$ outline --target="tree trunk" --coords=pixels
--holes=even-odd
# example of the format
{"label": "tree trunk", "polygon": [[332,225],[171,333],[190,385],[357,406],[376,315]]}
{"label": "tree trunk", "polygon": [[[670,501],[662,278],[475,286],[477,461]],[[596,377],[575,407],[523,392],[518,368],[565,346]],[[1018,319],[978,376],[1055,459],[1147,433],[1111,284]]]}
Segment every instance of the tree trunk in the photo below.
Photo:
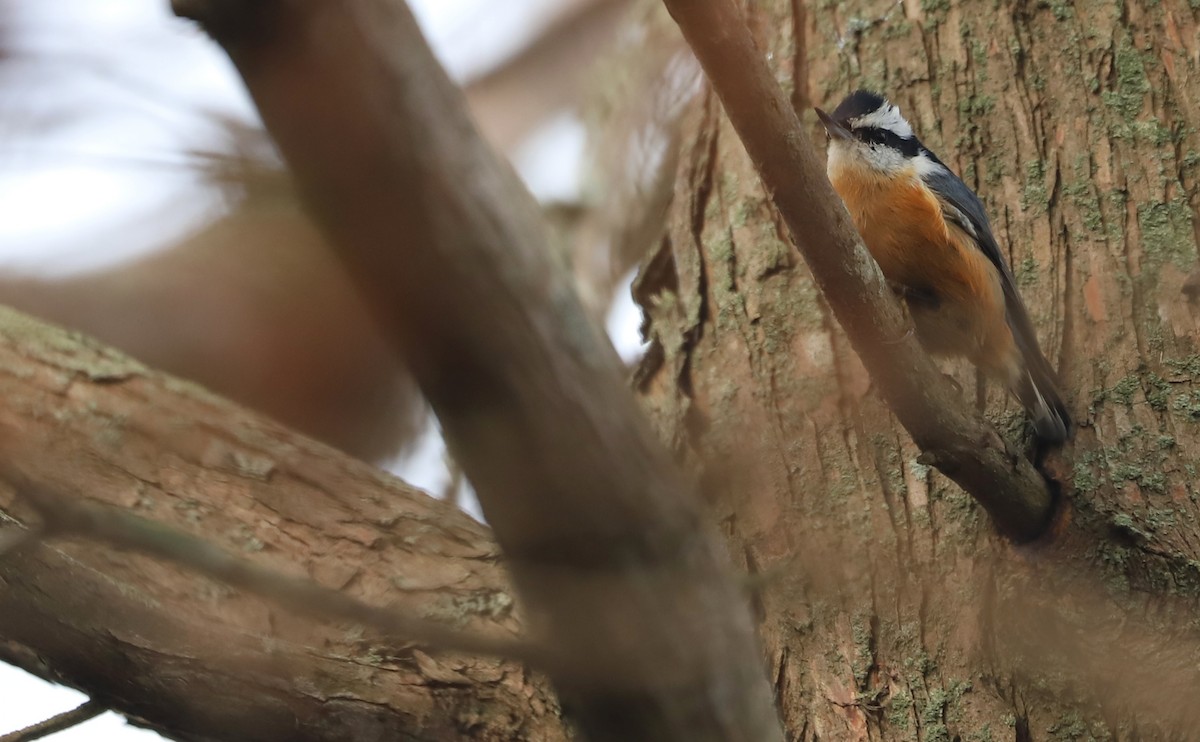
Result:
{"label": "tree trunk", "polygon": [[[751,26],[816,134],[812,105],[832,106],[855,86],[879,89],[899,104],[925,143],[981,195],[1081,427],[1072,444],[1043,463],[1062,490],[1055,530],[1038,543],[1016,548],[999,537],[983,512],[960,489],[915,461],[914,447],[880,401],[797,256],[745,153],[710,92],[701,95],[685,126],[678,184],[667,235],[634,289],[647,311],[653,346],[640,372],[640,389],[662,432],[681,456],[702,468],[702,487],[750,577],[782,715],[794,739],[944,740],[1122,738],[1193,738],[1200,733],[1200,714],[1191,700],[1200,686],[1200,637],[1194,617],[1200,582],[1200,527],[1194,461],[1200,450],[1200,366],[1193,310],[1181,290],[1195,260],[1196,166],[1200,161],[1197,16],[1189,4],[1034,3],[870,2],[851,6],[766,0],[749,4]],[[1020,442],[1024,414],[1000,389],[982,390],[969,366],[947,365],[1014,442]]]}

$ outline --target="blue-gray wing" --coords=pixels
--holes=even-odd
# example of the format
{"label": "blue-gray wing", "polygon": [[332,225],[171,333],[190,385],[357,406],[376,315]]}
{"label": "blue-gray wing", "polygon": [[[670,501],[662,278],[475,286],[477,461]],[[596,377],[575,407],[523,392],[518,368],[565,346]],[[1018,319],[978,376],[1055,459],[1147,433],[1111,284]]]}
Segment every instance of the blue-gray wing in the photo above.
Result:
{"label": "blue-gray wing", "polygon": [[937,196],[945,219],[962,229],[997,268],[1005,299],[1007,318],[1016,343],[1023,357],[1028,380],[1023,380],[1016,391],[1030,410],[1041,410],[1043,414],[1035,416],[1035,424],[1041,436],[1051,440],[1062,440],[1069,434],[1070,418],[1058,392],[1053,370],[1040,349],[1035,329],[1016,287],[1014,279],[991,230],[983,205],[973,191],[931,153],[925,152],[935,165],[922,174],[922,179]]}
{"label": "blue-gray wing", "polygon": [[999,273],[1010,321],[1015,334],[1025,336],[1016,338],[1022,346],[1025,340],[1031,340],[1031,346],[1040,356],[1033,327],[1016,287],[1010,270],[993,235],[983,205],[973,191],[958,177],[932,155],[928,155],[937,165],[922,175],[922,179],[937,196],[947,221],[953,223],[970,236],[977,247],[996,267]]}
{"label": "blue-gray wing", "polygon": [[[983,205],[973,191],[957,176],[936,159],[929,155],[937,165],[921,178],[938,197],[946,220],[955,224],[972,237],[978,247],[999,270],[1005,283],[1005,295],[1009,295],[1009,284],[1013,283],[1012,276],[992,233]],[[1015,285],[1013,293],[1019,304],[1020,298],[1015,293]]]}
{"label": "blue-gray wing", "polygon": [[929,155],[937,165],[921,178],[936,195],[942,207],[944,218],[962,229],[997,268],[1004,293],[1009,321],[1023,353],[1028,357],[1030,351],[1040,358],[1041,354],[1031,320],[1016,287],[1012,274],[991,231],[984,207],[974,192],[958,177],[933,156]]}

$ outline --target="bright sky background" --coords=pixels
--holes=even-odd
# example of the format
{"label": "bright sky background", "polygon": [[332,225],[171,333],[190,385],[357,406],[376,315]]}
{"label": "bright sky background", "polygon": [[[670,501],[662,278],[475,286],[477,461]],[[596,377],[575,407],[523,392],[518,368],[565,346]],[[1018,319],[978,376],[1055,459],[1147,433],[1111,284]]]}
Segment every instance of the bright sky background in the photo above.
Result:
{"label": "bright sky background", "polygon": [[[226,57],[193,25],[170,16],[167,0],[55,0],[51,2],[11,3],[17,18],[19,50],[35,56],[36,65],[9,64],[3,74],[43,76],[24,81],[18,105],[6,106],[4,125],[11,140],[0,146],[0,264],[58,274],[122,261],[164,242],[164,231],[186,232],[219,206],[213,199],[196,198],[197,177],[180,165],[185,148],[219,147],[218,135],[197,111],[210,110],[253,121],[258,117]],[[536,20],[558,0],[416,0],[410,3],[447,67],[459,78],[480,72],[524,41],[537,26]],[[554,122],[545,133],[554,147],[525,148],[517,163],[537,196],[569,197],[577,191],[584,132],[579,122],[566,118]],[[137,217],[161,214],[167,204],[174,221],[169,224]],[[141,220],[153,226],[131,234]]]}
{"label": "bright sky background", "polygon": [[[196,227],[221,208],[215,197],[200,197],[199,178],[181,165],[187,148],[218,148],[221,142],[198,108],[254,119],[253,109],[226,57],[194,26],[170,16],[168,0],[58,0],[7,3],[16,12],[17,53],[31,62],[4,65],[0,75],[16,75],[22,94],[7,99],[3,119],[6,137],[0,144],[0,269],[61,275],[128,260]],[[460,79],[487,69],[537,32],[537,19],[559,0],[409,0],[411,6],[447,68]],[[534,145],[523,148],[514,163],[538,197],[568,199],[577,194],[584,141],[581,123],[565,116],[550,123]],[[50,685],[0,662],[0,736],[81,704],[86,699],[75,691]],[[397,466],[407,480],[436,492],[445,481],[441,443],[435,433],[427,436],[411,459]],[[158,739],[157,735],[127,726],[122,717],[110,713],[51,738],[57,742]],[[609,318],[610,333],[624,358],[638,354],[638,309],[627,299],[618,302]],[[171,223],[149,217],[171,213]],[[87,114],[63,120],[61,113]],[[628,297],[627,282],[617,296]]]}

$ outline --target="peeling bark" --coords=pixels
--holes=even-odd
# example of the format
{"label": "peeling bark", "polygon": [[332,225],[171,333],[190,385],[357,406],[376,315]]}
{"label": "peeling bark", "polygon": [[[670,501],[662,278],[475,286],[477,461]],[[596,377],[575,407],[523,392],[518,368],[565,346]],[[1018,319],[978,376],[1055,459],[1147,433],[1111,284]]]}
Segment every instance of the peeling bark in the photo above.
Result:
{"label": "peeling bark", "polygon": [[[702,486],[758,591],[757,605],[782,714],[793,739],[947,740],[1196,737],[1200,719],[1190,698],[1200,683],[1200,638],[1193,617],[1200,588],[1200,523],[1194,460],[1200,449],[1200,369],[1194,309],[1180,291],[1196,260],[1197,137],[1197,16],[1185,2],[1151,5],[919,2],[807,3],[775,0],[752,4],[752,27],[794,100],[826,105],[858,86],[880,89],[901,105],[921,136],[985,201],[1050,357],[1056,360],[1081,428],[1073,444],[1046,462],[1067,503],[1050,537],[1016,548],[997,537],[981,510],[962,491],[915,461],[915,449],[880,401],[789,242],[734,132],[709,95],[687,119],[676,196],[666,238],[638,287],[654,343],[639,379],[646,406],[681,457],[703,469]],[[1023,413],[999,388],[985,394],[987,415],[1017,443]],[[976,388],[973,369],[951,365],[965,390]]]}

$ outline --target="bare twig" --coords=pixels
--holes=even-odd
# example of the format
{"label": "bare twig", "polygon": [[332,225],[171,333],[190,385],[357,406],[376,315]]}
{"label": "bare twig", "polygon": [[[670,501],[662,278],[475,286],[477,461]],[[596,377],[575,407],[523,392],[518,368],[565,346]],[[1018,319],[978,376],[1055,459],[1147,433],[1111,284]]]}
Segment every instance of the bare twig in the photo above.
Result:
{"label": "bare twig", "polygon": [[273,601],[285,607],[322,619],[354,622],[424,646],[435,651],[454,651],[516,659],[540,666],[552,665],[550,656],[525,641],[486,637],[455,630],[434,622],[408,616],[393,609],[370,606],[339,591],[324,587],[306,579],[285,575],[239,559],[204,540],[113,508],[105,507],[54,491],[40,482],[35,483],[6,463],[0,475],[35,509],[42,520],[40,531],[23,531],[25,544],[33,538],[77,537],[156,557]]}
{"label": "bare twig", "polygon": [[0,736],[0,742],[30,742],[60,732],[88,721],[105,712],[108,708],[102,704],[90,700],[73,709],[62,713],[20,730]]}
{"label": "bare twig", "polygon": [[199,19],[230,54],[310,206],[431,403],[452,450],[477,492],[528,610],[545,629],[545,641],[569,663],[592,670],[585,683],[570,670],[550,675],[589,739],[782,740],[747,601],[738,588],[717,533],[703,519],[700,504],[635,404],[612,347],[582,309],[569,279],[552,261],[538,208],[511,169],[479,138],[459,92],[434,58],[406,4],[379,0],[319,0],[304,2],[176,1],[176,9]]}
{"label": "bare twig", "polygon": [[1049,522],[1053,502],[1044,480],[1027,460],[1011,449],[999,433],[964,405],[911,334],[910,324],[887,288],[877,264],[863,246],[846,210],[834,193],[816,157],[814,145],[751,36],[734,0],[663,0],[704,69],[819,286],[888,405],[935,467],[962,487],[988,511],[1001,531],[1018,541],[1039,537]]}

